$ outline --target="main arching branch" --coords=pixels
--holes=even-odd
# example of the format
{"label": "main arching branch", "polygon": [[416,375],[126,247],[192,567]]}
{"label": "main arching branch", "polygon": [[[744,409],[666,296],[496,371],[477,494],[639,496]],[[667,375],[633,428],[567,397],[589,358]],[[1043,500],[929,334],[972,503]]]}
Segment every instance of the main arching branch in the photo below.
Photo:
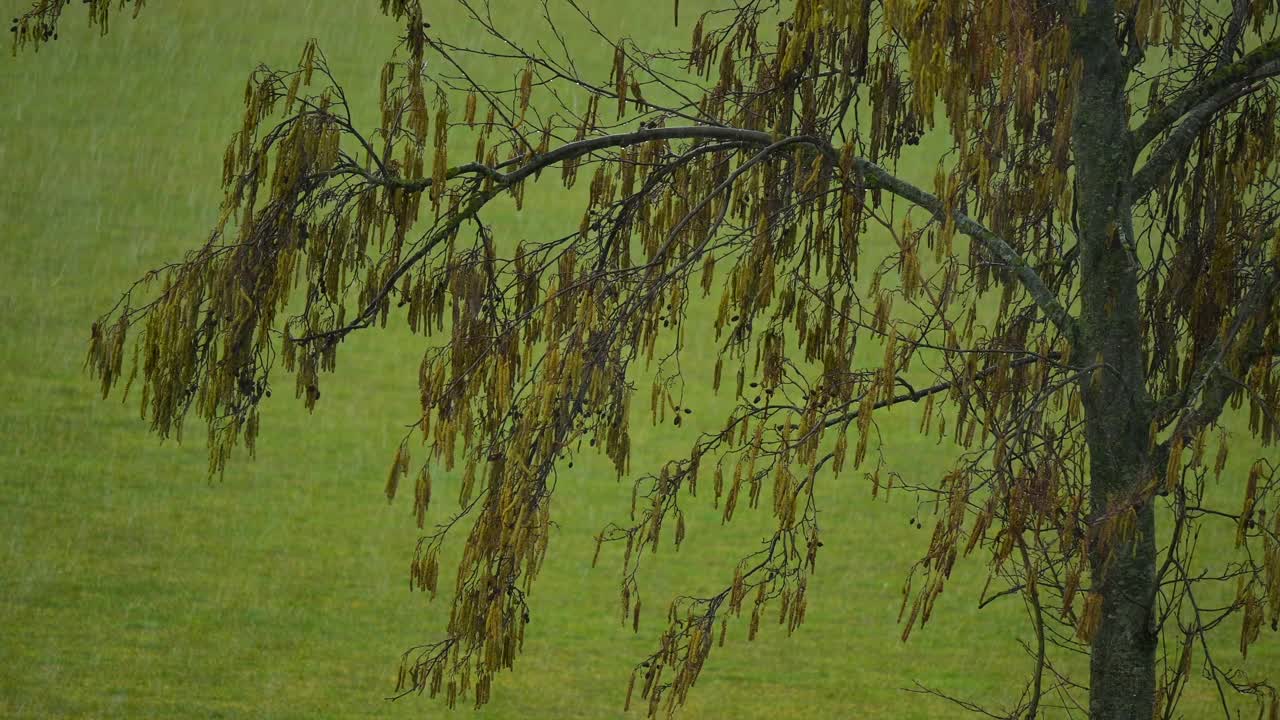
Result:
{"label": "main arching branch", "polygon": [[[349,325],[324,334],[328,336],[341,336],[367,323],[400,277],[425,257],[459,224],[476,213],[502,190],[509,188],[549,167],[603,150],[622,148],[649,142],[677,140],[712,140],[780,150],[798,144],[809,144],[825,157],[833,169],[839,166],[840,154],[828,141],[814,136],[797,136],[779,139],[767,132],[719,126],[705,125],[650,128],[575,141],[539,155],[518,157],[493,166],[469,162],[446,171],[447,179],[470,174],[487,178],[495,185],[475,196],[423,247],[406,259],[390,277],[383,289]],[[925,210],[939,221],[950,217],[959,231],[984,246],[1004,264],[1054,325],[1071,338],[1075,337],[1075,320],[1031,265],[1005,240],[964,213],[948,207],[936,196],[894,175],[866,158],[855,157],[851,163],[862,184],[869,188],[885,190]],[[411,192],[422,192],[433,185],[432,178],[408,180],[392,177],[368,177],[372,181]]]}

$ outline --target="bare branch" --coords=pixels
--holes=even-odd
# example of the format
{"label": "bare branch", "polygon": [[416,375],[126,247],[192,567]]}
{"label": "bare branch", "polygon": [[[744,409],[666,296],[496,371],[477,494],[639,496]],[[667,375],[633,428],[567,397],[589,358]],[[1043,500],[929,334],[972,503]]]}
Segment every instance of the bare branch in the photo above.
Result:
{"label": "bare branch", "polygon": [[[958,381],[945,381],[926,387],[900,394],[873,404],[870,409],[876,410],[906,402],[918,402],[932,395],[950,390],[958,385]],[[994,365],[975,374],[969,382],[977,381],[996,373],[1030,365],[1036,362],[1057,360],[1060,356],[1054,353],[1047,357],[1028,355],[1009,362],[1007,366]],[[861,410],[854,410],[826,421],[824,427],[830,427],[851,421],[859,417]]]}
{"label": "bare branch", "polygon": [[1232,15],[1228,24],[1227,29],[1218,52],[1218,64],[1216,70],[1228,65],[1238,49],[1243,35],[1251,3],[1250,0],[1234,0]]}

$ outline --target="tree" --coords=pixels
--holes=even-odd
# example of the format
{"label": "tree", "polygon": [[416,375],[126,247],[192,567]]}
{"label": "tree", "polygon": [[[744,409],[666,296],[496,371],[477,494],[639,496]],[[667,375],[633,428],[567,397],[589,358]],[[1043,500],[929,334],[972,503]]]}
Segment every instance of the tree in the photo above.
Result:
{"label": "tree", "polygon": [[[380,77],[380,124],[363,130],[314,40],[293,69],[255,69],[246,88],[244,122],[225,151],[223,211],[207,242],[180,262],[150,272],[93,326],[87,364],[106,393],[139,382],[142,408],[159,435],[179,434],[190,413],[207,424],[211,473],[221,473],[235,445],[254,451],[261,403],[281,370],[295,374],[295,394],[312,408],[344,338],[402,315],[413,330],[437,340],[420,364],[422,416],[396,452],[385,493],[396,496],[416,443],[426,450],[412,483],[419,527],[426,527],[433,472],[460,470],[458,507],[418,543],[411,584],[436,595],[445,537],[467,533],[444,638],[406,653],[398,690],[486,702],[495,673],[514,664],[532,608],[528,596],[546,552],[555,467],[594,449],[630,478],[630,424],[645,415],[632,400],[649,383],[649,421],[682,423],[683,355],[716,348],[714,382],[735,404],[723,428],[699,436],[685,457],[636,472],[632,522],[602,529],[597,542],[622,545],[622,612],[638,618],[641,551],[684,538],[684,510],[702,478],[727,522],[741,503],[769,503],[777,528],[714,595],[673,600],[659,648],[637,665],[631,684],[652,716],[681,704],[730,620],[747,611],[751,637],[769,606],[793,629],[805,619],[806,584],[822,545],[815,485],[858,468],[879,488],[880,463],[867,457],[879,408],[923,402],[922,432],[951,437],[963,448],[944,477],[914,488],[937,512],[931,540],[903,591],[903,637],[928,620],[959,556],[980,552],[1006,595],[1022,594],[1036,641],[1026,693],[1007,716],[1036,717],[1053,701],[1100,718],[1172,717],[1197,656],[1230,713],[1228,690],[1248,694],[1277,713],[1277,690],[1214,657],[1208,637],[1238,615],[1240,654],[1280,620],[1280,479],[1273,459],[1254,462],[1242,500],[1212,491],[1230,448],[1220,423],[1229,407],[1249,407],[1249,430],[1269,446],[1280,430],[1280,184],[1276,170],[1280,6],[1267,0],[1193,1],[740,0],[696,15],[674,3],[674,23],[693,23],[688,47],[669,52],[606,36],[574,0],[560,4],[613,50],[612,68],[597,73],[577,63],[547,1],[541,15],[552,43],[529,47],[497,22],[487,3],[458,0],[471,19],[465,46],[426,22],[420,0],[380,0],[406,30]],[[483,218],[493,203],[522,203],[527,185],[555,172],[567,191],[590,172],[584,212],[559,238],[507,243]],[[13,25],[14,50],[55,40],[67,0],[37,0]],[[1235,529],[1236,556],[1194,557],[1199,528],[1213,522]],[[894,166],[937,145],[932,189],[894,174]],[[515,69],[512,88],[474,80],[481,63]],[[1069,679],[1058,657],[1089,655],[1089,681]],[[894,240],[894,252],[869,259],[861,241],[878,232]],[[91,21],[107,30],[111,1],[86,0]],[[1235,599],[1215,608],[1202,599],[1225,584]],[[882,358],[874,367],[856,361],[859,342]]]}

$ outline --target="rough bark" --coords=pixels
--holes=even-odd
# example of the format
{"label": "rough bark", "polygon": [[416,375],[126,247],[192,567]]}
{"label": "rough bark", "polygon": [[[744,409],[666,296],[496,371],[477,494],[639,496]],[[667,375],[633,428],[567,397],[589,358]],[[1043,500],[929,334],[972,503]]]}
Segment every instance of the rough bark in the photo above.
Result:
{"label": "rough bark", "polygon": [[[1150,427],[1151,405],[1145,390],[1139,323],[1138,278],[1128,194],[1135,153],[1128,129],[1125,90],[1128,67],[1116,39],[1113,2],[1090,0],[1084,15],[1073,20],[1073,46],[1083,65],[1073,131],[1080,227],[1082,302],[1076,357],[1081,368],[1087,439],[1090,452],[1093,587],[1102,597],[1101,621],[1092,639],[1090,716],[1095,720],[1152,718],[1154,704],[1156,639],[1153,626],[1153,603],[1155,592],[1155,521],[1151,502],[1137,502],[1151,476]],[[1110,519],[1130,513],[1131,532],[1100,543]]]}

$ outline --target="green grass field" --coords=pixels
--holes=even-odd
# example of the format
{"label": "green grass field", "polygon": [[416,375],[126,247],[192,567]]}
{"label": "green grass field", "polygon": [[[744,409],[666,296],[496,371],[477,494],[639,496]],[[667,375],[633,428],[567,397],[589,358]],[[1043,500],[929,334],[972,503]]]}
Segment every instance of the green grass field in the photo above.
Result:
{"label": "green grass field", "polygon": [[[245,74],[257,63],[292,64],[306,38],[317,36],[356,103],[375,97],[378,68],[398,30],[370,1],[155,2],[136,23],[119,18],[105,39],[89,33],[74,6],[62,39],[48,50],[0,61],[0,568],[0,718],[148,718],[432,717],[446,715],[442,704],[421,697],[388,702],[400,652],[441,632],[449,603],[408,592],[407,565],[418,534],[406,501],[388,505],[381,490],[396,444],[416,408],[416,369],[424,342],[403,332],[371,333],[349,342],[316,412],[309,416],[282,391],[268,407],[257,460],[237,459],[221,482],[208,480],[201,429],[193,424],[188,444],[159,444],[139,418],[135,402],[101,401],[81,368],[90,323],[142,272],[195,246],[215,219],[223,144],[239,123]],[[868,485],[847,472],[823,491],[826,554],[820,557],[806,624],[790,638],[774,625],[749,644],[740,626],[713,656],[684,714],[696,718],[952,717],[956,707],[905,692],[916,681],[997,706],[1015,701],[1030,662],[1016,642],[1029,637],[1020,603],[975,609],[986,570],[976,561],[960,567],[933,622],[903,645],[896,619],[902,582],[928,537],[907,523],[916,506],[905,494],[872,501]],[[767,517],[755,512],[723,528],[710,508],[694,517],[684,549],[659,553],[643,586],[647,612],[637,635],[619,622],[614,554],[590,570],[594,533],[609,520],[625,517],[629,483],[616,484],[605,462],[583,461],[561,478],[554,508],[559,527],[532,599],[535,614],[517,671],[500,677],[492,703],[479,713],[461,706],[451,718],[595,718],[620,716],[630,666],[653,648],[669,597],[723,584],[739,556],[751,550]],[[922,480],[944,472],[950,452],[914,434],[907,410],[882,417],[889,468]],[[510,239],[553,232],[581,211],[575,199],[547,190],[520,215],[495,213]],[[678,44],[688,29],[671,30],[667,4],[634,18],[625,3],[598,1],[604,24]],[[633,441],[636,469],[687,451],[688,435],[644,429]],[[1194,685],[1184,706],[1187,717],[1201,717],[1217,707],[1211,684]],[[1273,634],[1252,650],[1251,668],[1280,668],[1280,649]],[[721,417],[728,401],[696,390],[690,403],[704,417]],[[1232,484],[1259,449],[1241,444],[1232,455]],[[445,2],[433,24],[456,22]],[[1224,653],[1234,644],[1238,621],[1224,633]]]}

